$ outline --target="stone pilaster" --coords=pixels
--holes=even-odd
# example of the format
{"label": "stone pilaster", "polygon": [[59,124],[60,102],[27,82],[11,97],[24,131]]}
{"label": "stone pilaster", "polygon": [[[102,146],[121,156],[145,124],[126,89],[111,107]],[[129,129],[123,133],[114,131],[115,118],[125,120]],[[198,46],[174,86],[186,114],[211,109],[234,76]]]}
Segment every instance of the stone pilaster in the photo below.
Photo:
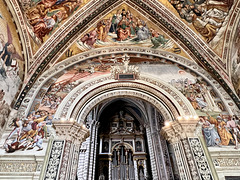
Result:
{"label": "stone pilaster", "polygon": [[169,126],[162,127],[162,134],[168,141],[173,147],[179,173],[180,179],[198,180],[207,178],[208,179],[214,179],[207,159],[203,148],[199,139],[196,132],[198,120],[192,119],[187,120],[182,120],[171,122]]}
{"label": "stone pilaster", "polygon": [[46,162],[47,164],[44,175],[39,179],[47,179],[74,180],[76,179],[78,160],[79,152],[79,148],[82,142],[86,140],[86,139],[89,135],[89,131],[84,125],[80,125],[80,124],[76,122],[66,121],[53,121],[53,126],[56,130],[56,133],[57,137],[55,137],[52,143],[52,145],[49,157]]}

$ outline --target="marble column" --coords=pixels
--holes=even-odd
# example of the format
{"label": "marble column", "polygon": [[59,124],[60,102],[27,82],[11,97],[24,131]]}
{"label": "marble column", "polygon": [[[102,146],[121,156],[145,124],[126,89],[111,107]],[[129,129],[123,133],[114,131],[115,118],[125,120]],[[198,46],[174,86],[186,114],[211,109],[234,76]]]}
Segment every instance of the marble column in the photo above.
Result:
{"label": "marble column", "polygon": [[198,120],[194,119],[189,119],[187,120],[179,120],[171,122],[169,125],[162,128],[161,133],[168,141],[174,152],[175,159],[177,163],[178,172],[180,179],[185,180],[191,180],[210,179],[214,179],[212,172],[209,165],[210,160],[206,158],[206,153],[203,148],[198,136],[196,132],[198,125]]}
{"label": "marble column", "polygon": [[49,151],[45,160],[46,165],[44,170],[43,168],[44,174],[43,172],[40,178],[41,179],[72,180],[76,180],[78,161],[79,151],[81,143],[86,140],[89,135],[89,130],[83,125],[78,124],[80,123],[69,121],[53,121],[53,126],[56,131],[56,136],[53,140]]}
{"label": "marble column", "polygon": [[139,179],[138,174],[138,170],[137,159],[134,159],[134,167],[135,175],[135,179],[138,180]]}

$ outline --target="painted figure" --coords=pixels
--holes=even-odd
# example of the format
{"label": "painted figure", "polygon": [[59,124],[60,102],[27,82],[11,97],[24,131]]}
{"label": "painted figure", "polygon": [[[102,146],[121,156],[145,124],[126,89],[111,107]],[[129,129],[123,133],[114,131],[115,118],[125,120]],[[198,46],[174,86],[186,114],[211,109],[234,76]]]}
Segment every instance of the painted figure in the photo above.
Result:
{"label": "painted figure", "polygon": [[238,143],[238,137],[240,134],[240,132],[237,126],[234,118],[230,116],[229,116],[226,127],[228,128],[234,138],[235,142],[235,149],[238,149],[239,148]]}
{"label": "painted figure", "polygon": [[215,127],[213,123],[212,125],[208,120],[207,117],[200,117],[200,123],[202,123],[203,132],[207,146],[219,146],[219,145],[221,141],[219,136],[217,132],[214,127]]}

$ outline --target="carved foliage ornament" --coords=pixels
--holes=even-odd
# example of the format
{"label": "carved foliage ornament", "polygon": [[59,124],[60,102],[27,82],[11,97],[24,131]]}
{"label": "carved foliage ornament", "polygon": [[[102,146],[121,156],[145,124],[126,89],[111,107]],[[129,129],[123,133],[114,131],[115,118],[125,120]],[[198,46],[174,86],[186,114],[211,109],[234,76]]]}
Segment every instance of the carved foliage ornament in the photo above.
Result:
{"label": "carved foliage ornament", "polygon": [[206,180],[212,180],[213,178],[212,174],[210,169],[205,155],[199,139],[200,138],[189,138],[189,141],[191,149],[193,153],[194,159],[198,168],[199,174],[201,178],[201,179]]}
{"label": "carved foliage ornament", "polygon": [[54,140],[53,143],[50,155],[48,162],[47,168],[45,176],[45,179],[57,179],[58,170],[60,165],[61,157],[64,147],[64,140]]}

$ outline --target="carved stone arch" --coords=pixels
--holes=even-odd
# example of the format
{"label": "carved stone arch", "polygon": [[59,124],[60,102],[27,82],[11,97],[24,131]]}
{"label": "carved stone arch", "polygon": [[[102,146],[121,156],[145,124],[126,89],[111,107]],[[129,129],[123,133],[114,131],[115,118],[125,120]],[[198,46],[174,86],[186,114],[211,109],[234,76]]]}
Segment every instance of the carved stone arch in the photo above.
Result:
{"label": "carved stone arch", "polygon": [[229,114],[238,114],[234,112],[237,108],[237,107],[229,95],[216,80],[213,79],[207,72],[194,62],[180,56],[167,52],[159,50],[154,50],[149,48],[133,47],[128,48],[124,47],[113,47],[107,48],[94,49],[88,52],[82,53],[78,55],[69,58],[57,64],[53,67],[48,70],[43,74],[38,79],[33,86],[28,92],[26,96],[22,96],[21,98],[23,102],[20,107],[18,112],[20,116],[26,116],[29,112],[35,98],[46,83],[52,79],[56,78],[60,76],[59,74],[63,74],[66,69],[71,67],[80,62],[87,60],[91,60],[91,58],[99,58],[97,57],[111,54],[112,55],[123,54],[123,53],[132,55],[134,54],[137,56],[146,55],[148,56],[161,58],[165,61],[170,61],[179,65],[181,65],[187,68],[201,77],[212,86],[214,90],[218,95],[223,102]]}
{"label": "carved stone arch", "polygon": [[122,145],[126,147],[131,150],[132,150],[133,153],[134,151],[133,147],[129,144],[125,142],[121,142],[123,143],[119,143],[115,144],[111,149],[111,153],[117,146],[121,146]]}
{"label": "carved stone arch", "polygon": [[83,122],[86,118],[89,113],[95,106],[109,98],[111,101],[113,98],[128,97],[133,97],[141,99],[148,102],[157,108],[163,115],[166,120],[173,120],[180,116],[192,115],[193,116],[197,114],[185,96],[165,82],[143,75],[140,76],[139,80],[131,81],[120,81],[112,80],[109,75],[104,75],[106,76],[98,77],[88,82],[86,82],[81,84],[68,94],[59,106],[57,111],[55,114],[55,119],[59,119],[63,117],[67,119],[73,118],[78,120],[79,122]]}
{"label": "carved stone arch", "polygon": [[[228,93],[239,107],[240,105],[239,98],[232,91],[231,86],[226,73],[219,68],[218,58],[215,54],[200,37],[195,34],[191,29],[172,13],[163,5],[157,0],[151,1],[129,0],[125,0],[124,2],[130,4],[140,10],[144,10],[145,14],[154,22],[158,23],[162,25],[167,32],[167,29],[173,38],[178,38],[178,41],[182,43],[190,53],[192,58],[194,58],[204,67],[209,70],[209,73],[213,74],[216,79]],[[101,14],[105,14],[118,4],[123,2],[119,0],[104,0],[102,1],[92,1],[85,7],[85,11],[80,11],[66,21],[62,27],[50,37],[41,49],[36,55],[35,63],[33,63],[32,67],[29,71],[29,80],[25,87],[18,98],[18,99],[14,109],[18,109],[26,95],[35,82],[39,76],[45,69],[50,62],[56,62],[59,58],[61,53],[77,39],[86,29],[86,25],[92,22],[98,18]],[[66,32],[65,36],[63,36],[63,32]],[[52,47],[51,52],[48,47]]]}
{"label": "carved stone arch", "polygon": [[227,36],[225,39],[223,56],[223,60],[225,61],[226,66],[226,70],[229,75],[230,80],[231,80],[232,66],[232,51],[234,50],[232,47],[235,42],[236,42],[236,38],[233,36],[235,36],[235,32],[237,32],[237,27],[239,26],[240,20],[240,1],[236,2],[236,7],[232,15],[229,19],[229,22],[231,22],[227,27],[226,33],[227,31]]}

